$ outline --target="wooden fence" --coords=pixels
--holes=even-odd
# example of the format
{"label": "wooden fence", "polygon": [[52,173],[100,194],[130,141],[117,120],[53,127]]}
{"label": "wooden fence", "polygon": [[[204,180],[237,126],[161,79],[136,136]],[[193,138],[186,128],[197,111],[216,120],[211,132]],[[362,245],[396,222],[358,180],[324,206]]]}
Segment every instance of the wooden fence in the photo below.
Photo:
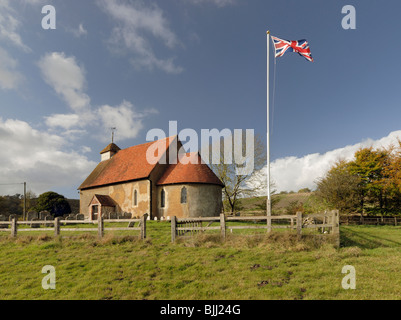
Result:
{"label": "wooden fence", "polygon": [[[33,232],[54,231],[54,235],[58,236],[63,232],[96,232],[101,239],[104,235],[105,231],[140,231],[139,235],[140,239],[146,239],[146,224],[147,216],[146,214],[139,219],[108,219],[100,218],[97,220],[92,221],[72,220],[61,220],[59,217],[52,221],[47,220],[45,221],[18,221],[14,218],[9,222],[0,221],[0,232],[10,232],[12,237],[17,237],[18,232]],[[105,222],[110,223],[128,223],[128,227],[105,227]],[[74,228],[68,228],[69,225],[75,225],[97,225],[97,228],[84,228],[80,227]],[[19,228],[20,225],[30,226],[30,228]],[[139,227],[134,227],[135,223],[139,223]],[[42,225],[47,227],[42,228]]]}
{"label": "wooden fence", "polygon": [[[310,214],[303,216],[300,211],[295,215],[267,216],[248,216],[244,217],[238,216],[227,216],[221,213],[220,217],[190,218],[178,218],[174,216],[171,219],[171,241],[174,242],[178,236],[191,235],[209,230],[219,230],[222,238],[225,239],[227,230],[246,229],[265,229],[269,234],[274,229],[286,228],[295,229],[300,238],[302,235],[302,229],[307,228],[318,228],[325,233],[329,233],[335,235],[336,241],[336,245],[339,246],[339,213],[337,209],[332,211],[316,214]],[[265,225],[237,225],[235,226],[226,224],[234,221],[244,221],[257,222],[265,222]],[[211,226],[215,222],[219,222],[219,226]],[[283,220],[287,221],[287,224],[279,223]],[[206,226],[202,225],[207,222]]]}
{"label": "wooden fence", "polygon": [[401,216],[369,216],[357,215],[353,214],[355,215],[341,215],[340,220],[340,224],[345,225],[390,225],[397,226],[401,225]]}

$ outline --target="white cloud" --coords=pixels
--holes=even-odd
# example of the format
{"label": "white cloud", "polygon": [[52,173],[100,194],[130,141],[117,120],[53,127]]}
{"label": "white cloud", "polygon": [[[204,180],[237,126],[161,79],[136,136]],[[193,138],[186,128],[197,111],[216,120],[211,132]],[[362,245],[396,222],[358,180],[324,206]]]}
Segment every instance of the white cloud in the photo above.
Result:
{"label": "white cloud", "polygon": [[17,71],[18,62],[14,59],[4,50],[0,46],[0,88],[5,89],[16,89],[24,77]]}
{"label": "white cloud", "polygon": [[236,0],[186,0],[184,1],[189,2],[195,4],[203,4],[208,3],[213,4],[219,7],[223,7],[225,6],[234,4]]}
{"label": "white cloud", "polygon": [[73,127],[75,127],[79,125],[80,119],[79,115],[75,114],[54,114],[56,115],[49,116],[45,118],[46,125],[52,128],[56,127],[60,127],[65,129],[69,129]]}
{"label": "white cloud", "polygon": [[13,9],[11,5],[9,0],[0,0],[0,38],[9,42],[26,52],[31,52],[31,50],[28,46],[24,44],[20,35],[18,32],[21,26],[21,23],[18,17],[17,11]]}
{"label": "white cloud", "polygon": [[[117,135],[118,139],[122,140],[136,137],[140,131],[144,127],[142,122],[147,113],[143,113],[136,111],[131,103],[124,100],[121,105],[114,107],[107,105],[101,107],[96,111],[101,121],[103,128],[108,128],[117,127]],[[103,136],[103,141],[107,141],[111,138],[108,136]]]}
{"label": "white cloud", "polygon": [[76,28],[66,28],[66,31],[71,33],[77,38],[81,38],[79,37],[85,36],[89,33],[88,32],[84,27],[82,23]]}
{"label": "white cloud", "polygon": [[44,79],[68,105],[73,112],[68,114],[55,114],[45,117],[45,122],[48,127],[54,130],[61,128],[66,130],[60,134],[69,139],[74,139],[79,135],[85,134],[88,132],[78,129],[83,128],[96,130],[96,136],[103,141],[107,141],[110,137],[103,135],[108,132],[107,128],[117,127],[120,140],[135,138],[143,127],[143,120],[149,113],[155,113],[154,110],[137,111],[131,103],[127,101],[123,101],[120,105],[116,106],[104,105],[98,108],[90,106],[90,98],[85,92],[86,81],[84,68],[78,65],[75,57],[68,57],[63,53],[54,52],[47,54],[39,61],[38,65],[42,73]]}
{"label": "white cloud", "polygon": [[[32,52],[31,48],[24,43],[20,34],[19,34],[22,24],[21,19],[16,8],[20,4],[36,4],[43,0],[20,0],[18,4],[17,1],[10,2],[9,0],[0,0],[0,41],[11,44],[27,53]],[[23,78],[22,74],[17,70],[18,62],[17,60],[11,57],[9,53],[0,47],[0,88],[4,90],[15,89],[19,86]]]}
{"label": "white cloud", "polygon": [[[297,191],[304,188],[316,189],[315,181],[326,173],[337,160],[342,159],[349,160],[353,159],[355,152],[361,148],[368,147],[379,148],[397,144],[397,138],[401,138],[401,131],[394,131],[384,138],[377,140],[368,139],[359,143],[330,151],[323,154],[316,153],[307,155],[302,157],[288,157],[275,160],[271,164],[271,178],[275,183],[278,192],[283,191]],[[266,180],[266,166],[261,172],[260,177]]]}
{"label": "white cloud", "polygon": [[42,73],[44,79],[58,94],[62,96],[66,103],[76,112],[86,109],[90,106],[90,99],[88,95],[84,93],[85,85],[86,87],[85,72],[83,67],[78,66],[75,57],[66,57],[64,53],[54,52],[53,53],[49,53],[40,59],[38,65]]}
{"label": "white cloud", "polygon": [[145,7],[141,1],[134,1],[129,4],[121,2],[117,0],[98,0],[99,6],[116,21],[117,25],[113,30],[110,42],[114,50],[117,49],[130,52],[132,56],[130,60],[133,65],[138,68],[145,67],[151,70],[157,68],[169,73],[180,73],[184,68],[174,65],[172,58],[166,59],[161,59],[156,57],[149,39],[150,35],[162,41],[164,45],[171,49],[180,44],[175,34],[170,29],[161,9],[155,5]]}
{"label": "white cloud", "polygon": [[78,28],[78,32],[77,34],[78,36],[87,35],[88,33],[88,32],[84,27],[82,23],[81,23]]}
{"label": "white cloud", "polygon": [[81,149],[81,153],[88,153],[92,151],[92,149],[90,147],[86,146],[82,146]]}
{"label": "white cloud", "polygon": [[96,164],[78,152],[73,150],[68,150],[65,139],[60,136],[39,131],[33,128],[27,123],[22,121],[9,119],[4,121],[0,117],[0,148],[5,151],[0,159],[0,176],[3,183],[13,183],[26,181],[30,189],[36,193],[40,193],[57,188],[64,187],[79,186],[79,185]]}
{"label": "white cloud", "polygon": [[21,3],[32,5],[40,5],[49,4],[50,1],[48,0],[20,0],[23,2]]}

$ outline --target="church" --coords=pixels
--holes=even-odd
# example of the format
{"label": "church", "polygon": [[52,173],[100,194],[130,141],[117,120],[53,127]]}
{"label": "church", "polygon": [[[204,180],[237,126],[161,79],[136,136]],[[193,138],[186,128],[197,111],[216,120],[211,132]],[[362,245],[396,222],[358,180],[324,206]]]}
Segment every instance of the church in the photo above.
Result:
{"label": "church", "polygon": [[[112,214],[124,214],[124,217],[139,217],[145,214],[149,215],[151,219],[161,219],[173,216],[182,217],[203,217],[218,216],[222,209],[222,189],[224,185],[221,181],[201,158],[198,152],[184,155],[188,161],[180,161],[178,151],[183,146],[176,135],[175,136],[123,149],[112,143],[101,151],[101,161],[81,185],[78,189],[80,193],[80,212],[89,220],[96,220],[99,214],[106,218]],[[175,162],[170,160],[175,157]]]}

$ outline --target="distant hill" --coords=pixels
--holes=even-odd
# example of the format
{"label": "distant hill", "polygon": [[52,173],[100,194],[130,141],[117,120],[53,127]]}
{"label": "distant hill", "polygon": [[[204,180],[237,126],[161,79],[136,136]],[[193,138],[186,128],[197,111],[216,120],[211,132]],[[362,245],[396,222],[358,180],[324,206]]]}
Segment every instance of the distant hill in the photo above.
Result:
{"label": "distant hill", "polygon": [[[281,194],[273,195],[272,198],[273,201],[279,201],[274,206],[273,210],[275,214],[281,214],[292,204],[297,203],[301,205],[307,201],[313,193],[295,193]],[[262,197],[257,197],[245,198],[241,199],[241,209],[238,211],[254,211],[265,210],[266,196]]]}
{"label": "distant hill", "polygon": [[313,193],[291,193],[289,194],[284,194],[274,195],[273,198],[278,198],[280,199],[278,203],[276,204],[275,208],[280,209],[286,208],[292,202],[293,202],[297,201],[301,203],[305,203]]}

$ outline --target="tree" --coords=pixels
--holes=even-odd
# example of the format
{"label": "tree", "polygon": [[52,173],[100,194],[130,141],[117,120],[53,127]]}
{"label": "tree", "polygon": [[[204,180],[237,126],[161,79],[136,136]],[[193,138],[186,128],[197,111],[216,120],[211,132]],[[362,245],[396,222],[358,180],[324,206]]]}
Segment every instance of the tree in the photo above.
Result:
{"label": "tree", "polygon": [[[26,193],[26,212],[28,212],[32,209],[34,208],[35,202],[36,197],[37,197],[35,193],[30,190],[29,189]],[[22,208],[23,211],[24,205],[24,196],[22,196],[21,201],[20,207]]]}
{"label": "tree", "polygon": [[286,214],[289,215],[296,215],[298,211],[299,212],[304,212],[304,210],[303,203],[298,200],[292,200],[294,201],[290,201],[289,203],[285,208]]}
{"label": "tree", "polygon": [[349,161],[339,160],[333,166],[325,175],[325,176],[317,180],[316,197],[326,203],[327,206],[331,208],[335,208],[343,212],[354,212],[359,208],[360,200],[359,183],[360,181],[358,177],[351,173]]}
{"label": "tree", "polygon": [[384,197],[383,196],[384,208],[385,212],[399,213],[401,208],[401,141],[398,139],[398,147],[390,146],[387,150],[388,155],[384,164],[382,172],[382,177],[380,183],[382,184]]}
{"label": "tree", "polygon": [[35,208],[38,212],[43,211],[48,211],[55,217],[62,216],[62,215],[71,213],[71,209],[67,199],[63,196],[57,193],[51,191],[42,194],[38,197],[36,206]]}
{"label": "tree", "polygon": [[344,211],[355,211],[370,214],[377,214],[400,213],[401,203],[401,142],[399,139],[397,146],[376,149],[370,148],[362,148],[355,152],[354,159],[350,161],[339,160],[328,172],[324,177],[318,180],[317,195],[329,205]]}
{"label": "tree", "polygon": [[[263,144],[260,138],[256,136],[252,136],[252,141],[248,138],[247,140],[243,134],[241,146],[238,137],[233,140],[221,138],[219,146],[219,163],[213,163],[212,155],[216,148],[216,144],[209,147],[212,152],[210,155],[209,162],[212,169],[224,184],[223,193],[223,203],[226,209],[233,213],[238,209],[239,199],[244,197],[258,195],[261,191],[266,189],[266,183],[261,176],[255,179],[255,174],[257,175],[266,163],[266,152]],[[253,170],[249,172],[243,171],[244,165],[253,163]],[[236,160],[240,151],[244,163],[240,164]]]}
{"label": "tree", "polygon": [[349,163],[349,169],[351,174],[358,178],[360,204],[361,210],[364,214],[366,205],[367,203],[370,208],[378,207],[382,214],[384,203],[384,190],[382,182],[384,177],[383,172],[384,165],[389,159],[389,154],[387,150],[383,149],[374,150],[371,146],[370,148],[362,148],[355,153],[355,160]]}
{"label": "tree", "polygon": [[3,214],[7,216],[11,214],[18,215],[22,214],[21,200],[24,197],[20,194],[16,194],[11,196],[10,195],[2,196],[0,198],[0,214]]}

